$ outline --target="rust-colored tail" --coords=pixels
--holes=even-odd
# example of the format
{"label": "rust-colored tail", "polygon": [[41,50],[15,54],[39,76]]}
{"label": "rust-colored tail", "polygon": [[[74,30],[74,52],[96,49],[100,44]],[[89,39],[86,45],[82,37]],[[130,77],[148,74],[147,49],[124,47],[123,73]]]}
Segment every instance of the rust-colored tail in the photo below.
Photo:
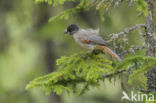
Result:
{"label": "rust-colored tail", "polygon": [[121,62],[122,62],[122,61],[118,55],[110,49],[109,48],[105,46],[100,46],[110,54]]}

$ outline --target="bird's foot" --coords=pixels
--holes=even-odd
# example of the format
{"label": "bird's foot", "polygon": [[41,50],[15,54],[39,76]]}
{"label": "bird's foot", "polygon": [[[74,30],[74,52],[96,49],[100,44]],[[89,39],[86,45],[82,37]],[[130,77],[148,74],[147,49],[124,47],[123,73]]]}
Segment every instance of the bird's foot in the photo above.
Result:
{"label": "bird's foot", "polygon": [[101,53],[104,54],[105,52],[99,49],[94,49],[92,52],[92,54],[97,55]]}

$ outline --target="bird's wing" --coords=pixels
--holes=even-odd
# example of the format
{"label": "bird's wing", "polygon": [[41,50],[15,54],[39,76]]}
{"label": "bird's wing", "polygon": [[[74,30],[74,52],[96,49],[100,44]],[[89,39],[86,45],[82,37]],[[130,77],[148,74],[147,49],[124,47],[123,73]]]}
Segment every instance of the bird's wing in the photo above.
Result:
{"label": "bird's wing", "polygon": [[99,35],[99,28],[97,29],[91,29],[85,30],[88,32],[93,35]]}
{"label": "bird's wing", "polygon": [[98,45],[107,45],[107,44],[103,39],[103,38],[98,35],[90,34],[89,35],[85,35],[81,40],[81,42],[89,44]]}

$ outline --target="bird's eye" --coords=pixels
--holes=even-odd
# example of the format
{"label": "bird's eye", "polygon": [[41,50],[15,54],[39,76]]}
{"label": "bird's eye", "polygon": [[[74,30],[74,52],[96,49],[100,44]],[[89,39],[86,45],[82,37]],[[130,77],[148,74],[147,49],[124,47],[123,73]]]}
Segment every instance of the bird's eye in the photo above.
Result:
{"label": "bird's eye", "polygon": [[68,29],[69,32],[73,31],[71,30],[73,29]]}

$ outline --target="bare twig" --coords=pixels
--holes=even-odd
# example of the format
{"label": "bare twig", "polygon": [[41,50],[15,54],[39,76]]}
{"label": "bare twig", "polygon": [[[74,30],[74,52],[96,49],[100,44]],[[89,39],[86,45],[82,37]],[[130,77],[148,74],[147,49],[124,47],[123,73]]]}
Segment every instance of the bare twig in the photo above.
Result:
{"label": "bare twig", "polygon": [[98,4],[96,8],[97,9],[99,9],[101,5],[104,1],[105,0],[101,0]]}
{"label": "bare twig", "polygon": [[135,50],[140,50],[145,49],[145,46],[139,46],[141,47],[134,46],[136,47],[132,47],[128,49],[130,50],[123,52],[123,55],[130,53],[131,53],[135,54]]}
{"label": "bare twig", "polygon": [[131,48],[133,48],[133,50],[141,50],[145,48],[145,46],[138,47],[136,46]]}
{"label": "bare twig", "polygon": [[97,0],[92,0],[90,3],[90,5],[93,5],[96,1]]}
{"label": "bare twig", "polygon": [[119,53],[118,54],[122,57],[123,57],[127,54],[131,53],[135,55],[135,51],[145,49],[145,46],[137,46],[129,48],[127,51],[123,51]]}
{"label": "bare twig", "polygon": [[134,0],[130,0],[128,5],[131,6],[134,2]]}
{"label": "bare twig", "polygon": [[104,11],[108,11],[108,7],[109,9],[111,7],[114,0],[110,0],[109,3],[108,2],[106,9],[105,7],[106,10]]}
{"label": "bare twig", "polygon": [[143,15],[145,13],[143,11],[141,12],[137,15],[137,17]]}
{"label": "bare twig", "polygon": [[117,7],[122,1],[123,0],[119,0],[115,2],[114,7]]}
{"label": "bare twig", "polygon": [[137,24],[137,25],[126,29],[122,32],[110,34],[112,37],[108,42],[109,43],[113,41],[115,39],[119,38],[119,37],[129,33],[130,32],[140,28],[145,27],[145,24]]}

